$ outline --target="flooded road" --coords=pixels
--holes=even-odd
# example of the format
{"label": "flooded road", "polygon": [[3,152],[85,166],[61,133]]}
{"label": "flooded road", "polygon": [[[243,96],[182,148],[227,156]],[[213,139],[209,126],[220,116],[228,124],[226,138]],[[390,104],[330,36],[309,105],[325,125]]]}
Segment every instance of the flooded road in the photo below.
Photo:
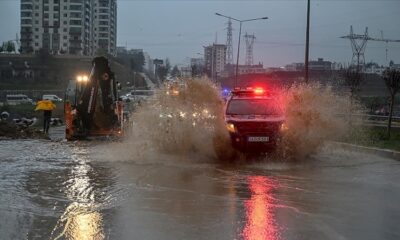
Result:
{"label": "flooded road", "polygon": [[0,141],[0,239],[273,239],[400,239],[398,224],[400,220],[400,162],[379,157],[327,148],[304,163],[275,163],[261,162],[226,164],[215,163],[211,160],[199,161],[194,159],[162,155],[150,161],[143,159],[129,160],[130,156],[114,154],[111,160],[104,150],[108,147],[107,143],[94,144],[93,142],[73,143],[38,140]]}

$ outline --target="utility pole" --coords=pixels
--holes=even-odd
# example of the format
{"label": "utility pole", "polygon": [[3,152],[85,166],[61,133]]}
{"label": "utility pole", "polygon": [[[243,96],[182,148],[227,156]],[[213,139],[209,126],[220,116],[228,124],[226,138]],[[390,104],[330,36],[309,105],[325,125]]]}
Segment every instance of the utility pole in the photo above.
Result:
{"label": "utility pole", "polygon": [[305,56],[305,83],[308,83],[309,81],[309,41],[310,23],[310,0],[307,0],[307,20],[306,35],[306,39]]}
{"label": "utility pole", "polygon": [[381,38],[374,38],[369,36],[368,31],[368,27],[366,27],[364,34],[354,34],[352,26],[350,26],[350,34],[339,38],[350,39],[352,49],[353,53],[352,62],[352,66],[356,66],[357,70],[359,71],[363,71],[365,67],[365,57],[364,52],[365,54],[366,46],[368,41],[372,41],[385,42],[386,44],[386,50],[387,48],[387,44],[390,42],[395,42],[400,43],[400,40],[383,38],[383,34],[381,31]]}
{"label": "utility pole", "polygon": [[229,18],[228,22],[227,33],[227,38],[226,42],[227,50],[227,64],[231,65],[232,63],[233,65],[233,49],[232,32],[232,22],[230,18]]}
{"label": "utility pole", "polygon": [[253,65],[253,50],[254,42],[256,38],[254,34],[250,35],[246,33],[244,37],[246,41],[246,60],[245,64],[249,66]]}
{"label": "utility pole", "polygon": [[232,17],[223,15],[219,13],[215,13],[216,15],[222,17],[230,19],[228,20],[233,20],[240,23],[239,33],[238,44],[238,49],[236,63],[235,80],[235,86],[237,86],[238,75],[239,57],[240,48],[241,32],[242,24],[243,22],[247,22],[259,20],[266,20],[269,18],[267,17],[257,18],[244,20],[240,20]]}

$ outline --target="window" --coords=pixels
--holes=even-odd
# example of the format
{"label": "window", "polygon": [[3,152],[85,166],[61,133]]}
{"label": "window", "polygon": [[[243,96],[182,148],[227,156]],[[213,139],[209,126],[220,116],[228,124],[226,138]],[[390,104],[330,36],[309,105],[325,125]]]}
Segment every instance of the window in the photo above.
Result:
{"label": "window", "polygon": [[21,24],[32,24],[32,20],[30,19],[22,19],[21,22]]}
{"label": "window", "polygon": [[81,25],[82,23],[82,21],[80,20],[70,20],[70,25]]}
{"label": "window", "polygon": [[80,10],[78,11],[82,10],[82,5],[70,5],[70,10]]}
{"label": "window", "polygon": [[71,18],[81,18],[82,16],[82,14],[78,12],[71,12],[70,15]]}

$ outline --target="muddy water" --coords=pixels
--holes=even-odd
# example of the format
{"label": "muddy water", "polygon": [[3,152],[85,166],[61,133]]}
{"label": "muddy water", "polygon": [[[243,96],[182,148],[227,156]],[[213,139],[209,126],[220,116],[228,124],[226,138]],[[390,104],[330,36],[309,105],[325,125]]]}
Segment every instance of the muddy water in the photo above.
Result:
{"label": "muddy water", "polygon": [[400,163],[379,157],[327,148],[304,163],[237,162],[233,164],[220,164],[207,159],[168,155],[153,156],[152,161],[115,154],[110,158],[106,149],[111,147],[115,148],[115,144],[89,142],[77,143],[26,140],[22,141],[0,141],[0,239],[400,239],[398,224],[400,217]]}

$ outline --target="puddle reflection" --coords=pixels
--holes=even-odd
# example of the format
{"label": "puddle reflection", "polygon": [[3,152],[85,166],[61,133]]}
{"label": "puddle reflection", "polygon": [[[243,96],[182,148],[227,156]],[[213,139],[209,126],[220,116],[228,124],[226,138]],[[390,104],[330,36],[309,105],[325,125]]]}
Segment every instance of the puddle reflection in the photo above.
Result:
{"label": "puddle reflection", "polygon": [[72,168],[69,178],[65,183],[66,196],[73,201],[66,209],[57,223],[52,233],[53,239],[94,240],[99,240],[104,239],[103,218],[102,214],[95,210],[99,207],[96,201],[96,192],[93,185],[95,185],[90,176],[91,171],[93,171],[92,167],[83,160],[77,161],[77,165]]}
{"label": "puddle reflection", "polygon": [[249,176],[247,179],[248,186],[250,193],[250,198],[244,202],[246,219],[246,223],[242,233],[243,238],[247,240],[279,240],[279,231],[278,231],[273,212],[273,199],[271,195],[275,183],[268,178],[263,176]]}

